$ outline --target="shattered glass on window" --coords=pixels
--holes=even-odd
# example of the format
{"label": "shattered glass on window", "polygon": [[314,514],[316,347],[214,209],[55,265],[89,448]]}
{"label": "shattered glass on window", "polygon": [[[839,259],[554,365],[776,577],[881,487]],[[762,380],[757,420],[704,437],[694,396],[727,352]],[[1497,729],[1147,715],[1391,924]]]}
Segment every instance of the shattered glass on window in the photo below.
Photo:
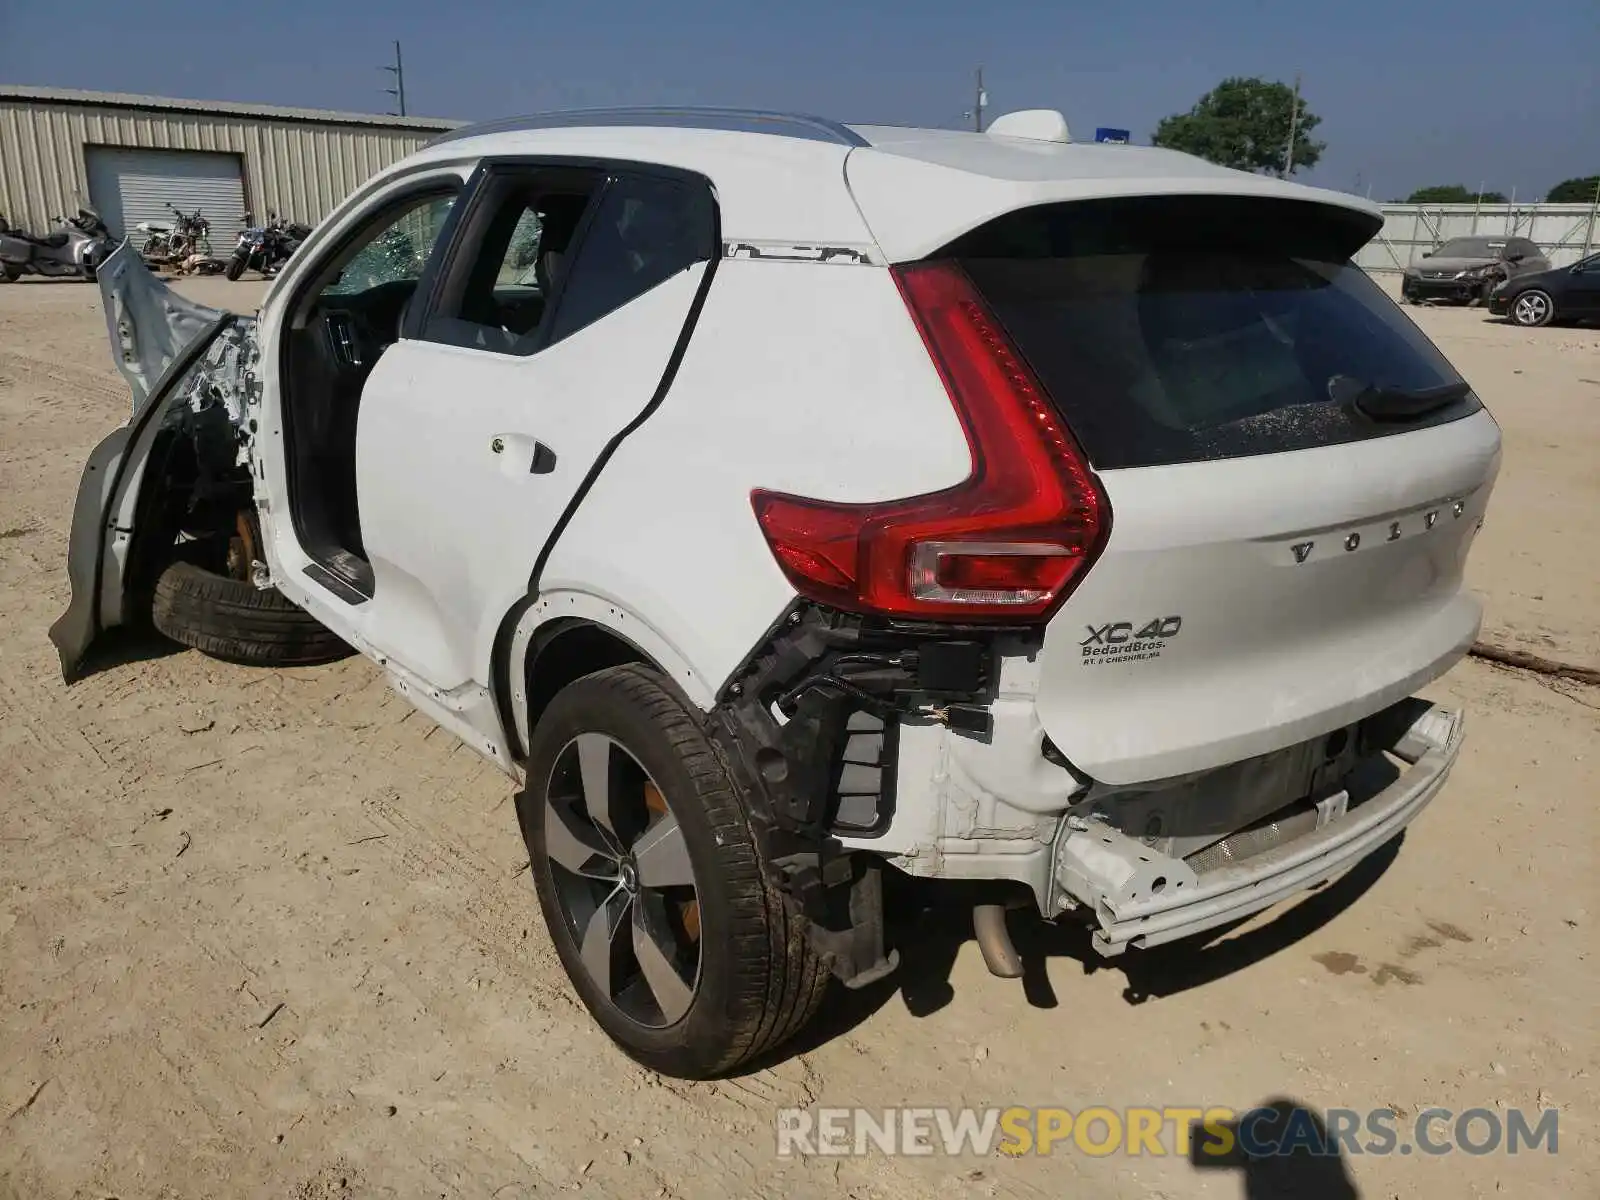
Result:
{"label": "shattered glass on window", "polygon": [[387,283],[420,278],[454,202],[453,195],[431,198],[408,210],[359,249],[344,266],[337,279],[323,290],[323,295],[331,296],[356,294]]}

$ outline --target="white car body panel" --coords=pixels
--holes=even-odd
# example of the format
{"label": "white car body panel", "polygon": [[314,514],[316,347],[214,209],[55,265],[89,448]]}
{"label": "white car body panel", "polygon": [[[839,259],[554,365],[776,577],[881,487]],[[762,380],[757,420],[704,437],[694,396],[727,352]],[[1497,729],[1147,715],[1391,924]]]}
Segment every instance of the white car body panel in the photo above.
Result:
{"label": "white car body panel", "polygon": [[758,487],[854,503],[928,493],[957,484],[971,471],[971,456],[955,415],[888,271],[877,267],[726,260],[721,263],[664,406],[624,441],[579,509],[545,565],[541,587],[631,601],[714,693],[795,597],[751,515],[750,490]]}
{"label": "white car body panel", "polygon": [[[401,341],[384,352],[363,389],[356,442],[356,476],[364,540],[375,578],[374,596],[361,606],[365,633],[373,644],[447,691],[471,680],[486,686],[495,634],[504,615],[528,592],[530,573],[542,547],[608,441],[640,413],[653,398],[706,270],[700,263],[536,355],[522,357],[423,341]],[[553,456],[552,470],[534,473],[535,447],[541,443]],[[606,544],[608,554],[624,553],[632,538],[626,530]]]}
{"label": "white car body panel", "polygon": [[954,132],[858,126],[873,145],[851,153],[845,170],[849,187],[888,262],[914,261],[934,252],[963,233],[1005,213],[1034,205],[1084,199],[1141,195],[1231,195],[1291,199],[1341,207],[1381,217],[1381,210],[1357,197],[1218,167],[1187,154],[1151,147],[1069,144]]}
{"label": "white car body panel", "polygon": [[711,179],[717,191],[723,243],[744,241],[854,246],[871,243],[871,237],[848,191],[841,186],[848,147],[832,143],[710,129],[605,127],[533,129],[462,137],[421,149],[405,163],[410,166],[465,157],[558,157],[646,163],[694,171]]}
{"label": "white car body panel", "polygon": [[[1492,417],[1483,412],[1444,425],[1349,444],[1203,463],[1104,472],[1114,515],[1111,538],[1101,559],[1053,618],[1045,638],[1038,705],[1043,727],[1076,768],[1106,783],[1164,779],[1268,752],[1335,729],[1387,706],[1440,675],[1466,652],[1480,629],[1481,603],[1463,587],[1462,571],[1498,468],[1500,437]],[[1117,642],[1110,656],[1085,656],[1082,642],[1105,623],[1128,622],[1132,636],[1149,621],[1180,616],[1181,631],[1149,643],[1158,657],[1125,660]],[[1304,562],[1294,550],[1310,542]]]}
{"label": "white car body panel", "polygon": [[284,420],[280,400],[282,385],[280,347],[286,318],[285,300],[321,267],[325,251],[361,223],[370,210],[420,186],[443,181],[464,182],[474,164],[458,162],[425,171],[391,170],[349,198],[315,230],[270,287],[258,317],[259,334],[264,351],[259,366],[262,387],[257,432],[252,448],[257,504],[262,528],[267,565],[279,590],[366,653],[373,650],[363,615],[311,580],[303,573],[312,560],[300,545],[292,523],[286,473]]}

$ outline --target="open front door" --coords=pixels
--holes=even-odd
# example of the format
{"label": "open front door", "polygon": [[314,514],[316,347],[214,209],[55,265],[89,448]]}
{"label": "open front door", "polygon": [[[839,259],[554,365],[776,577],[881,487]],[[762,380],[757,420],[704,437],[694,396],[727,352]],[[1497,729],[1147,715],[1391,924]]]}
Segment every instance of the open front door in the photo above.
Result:
{"label": "open front door", "polygon": [[418,339],[400,341],[379,360],[364,388],[357,431],[356,486],[364,545],[373,576],[372,597],[358,609],[361,631],[375,648],[443,692],[487,683],[492,641],[501,618],[528,592],[532,568],[614,443],[663,399],[674,354],[706,282],[717,247],[714,203],[706,180],[680,173],[517,164],[489,167],[473,187]]}

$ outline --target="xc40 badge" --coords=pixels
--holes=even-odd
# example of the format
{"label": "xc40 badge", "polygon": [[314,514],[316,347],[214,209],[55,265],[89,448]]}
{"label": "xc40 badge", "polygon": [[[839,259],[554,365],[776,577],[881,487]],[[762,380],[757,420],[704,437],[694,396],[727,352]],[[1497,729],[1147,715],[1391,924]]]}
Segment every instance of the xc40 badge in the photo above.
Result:
{"label": "xc40 badge", "polygon": [[1122,621],[1087,626],[1087,636],[1080,641],[1081,659],[1086,665],[1143,661],[1159,657],[1165,645],[1181,631],[1182,616],[1172,615],[1154,618],[1135,627],[1136,622]]}

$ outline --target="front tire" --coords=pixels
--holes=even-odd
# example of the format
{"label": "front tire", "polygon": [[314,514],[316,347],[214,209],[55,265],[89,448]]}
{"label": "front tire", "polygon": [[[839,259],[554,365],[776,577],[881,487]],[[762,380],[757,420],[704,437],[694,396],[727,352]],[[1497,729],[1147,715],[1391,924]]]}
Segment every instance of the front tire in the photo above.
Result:
{"label": "front tire", "polygon": [[542,911],[564,967],[590,1013],[630,1057],[664,1074],[697,1080],[724,1074],[787,1041],[809,1021],[822,1001],[831,974],[786,906],[757,849],[741,788],[709,740],[694,709],[661,675],[632,663],[585,676],[559,693],[541,717],[531,739],[527,788],[516,801]]}
{"label": "front tire", "polygon": [[1530,328],[1548,325],[1555,315],[1555,307],[1552,299],[1548,293],[1540,289],[1529,289],[1516,296],[1510,303],[1510,315],[1513,322],[1520,326]]}
{"label": "front tire", "polygon": [[228,281],[238,281],[245,269],[247,260],[246,256],[236,255],[230,259],[225,272]]}
{"label": "front tire", "polygon": [[167,566],[155,582],[151,611],[152,625],[166,637],[219,659],[240,664],[284,666],[322,664],[347,657],[354,652],[346,643],[274,589],[258,589],[253,583],[209,571],[195,563],[180,559]]}

